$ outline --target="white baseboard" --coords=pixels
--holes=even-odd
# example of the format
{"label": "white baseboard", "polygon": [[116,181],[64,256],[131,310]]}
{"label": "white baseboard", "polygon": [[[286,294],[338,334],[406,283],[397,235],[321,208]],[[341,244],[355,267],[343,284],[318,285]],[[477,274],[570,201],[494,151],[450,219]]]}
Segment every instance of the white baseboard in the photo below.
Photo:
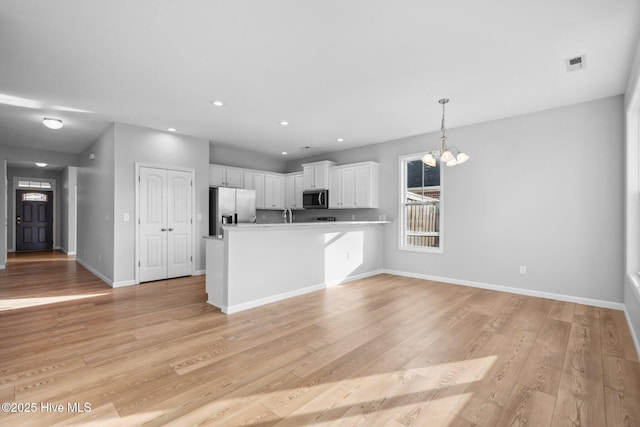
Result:
{"label": "white baseboard", "polygon": [[206,274],[206,270],[197,270],[193,272],[194,277],[195,276],[204,275]]}
{"label": "white baseboard", "polygon": [[618,310],[624,310],[624,304],[615,302],[587,298],[567,295],[504,286],[464,280],[414,273],[385,269],[384,272],[390,274],[421,279],[453,284],[498,291],[529,296],[551,299],[560,301],[577,303],[587,305]]}
{"label": "white baseboard", "polygon": [[373,271],[346,277],[342,279],[334,280],[300,289],[271,296],[234,305],[220,307],[221,311],[226,314],[231,314],[264,305],[301,295],[339,285],[383,273],[382,269]]}
{"label": "white baseboard", "polygon": [[7,251],[8,253],[12,253],[16,251],[15,250],[14,248],[8,248]]}
{"label": "white baseboard", "polygon": [[61,248],[60,250],[67,255],[72,256],[77,256],[76,251],[69,251],[65,248]]}
{"label": "white baseboard", "polygon": [[626,303],[633,304],[635,303],[634,312],[637,313],[640,308],[640,277],[635,273],[633,274],[627,274],[625,278],[624,286],[629,287],[631,296],[635,301],[627,301],[626,293],[627,295],[626,288],[625,291],[625,316],[635,347],[638,357],[640,357],[640,336],[639,338],[640,330],[634,329],[634,324],[629,313],[629,307],[627,307]]}
{"label": "white baseboard", "polygon": [[135,280],[125,280],[127,281],[122,281],[114,282],[110,285],[114,288],[118,288],[125,287],[129,286],[136,285],[136,284]]}
{"label": "white baseboard", "polygon": [[80,259],[76,259],[76,262],[83,266],[85,268],[97,277],[110,286],[113,287],[113,282],[101,273],[96,270]]}
{"label": "white baseboard", "polygon": [[4,269],[7,267],[3,264],[1,264],[0,267],[0,269]]}

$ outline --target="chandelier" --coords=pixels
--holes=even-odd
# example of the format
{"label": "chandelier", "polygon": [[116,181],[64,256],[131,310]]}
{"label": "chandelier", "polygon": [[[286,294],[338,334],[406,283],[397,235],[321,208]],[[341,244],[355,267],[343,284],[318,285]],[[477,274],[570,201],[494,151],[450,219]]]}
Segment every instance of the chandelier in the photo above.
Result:
{"label": "chandelier", "polygon": [[422,161],[428,166],[432,167],[436,167],[436,159],[437,157],[448,166],[453,166],[464,163],[466,161],[470,158],[468,155],[460,151],[455,147],[448,147],[446,143],[447,139],[445,135],[445,105],[450,100],[445,98],[438,101],[442,106],[441,137],[441,146],[437,148],[434,148],[428,152],[422,157]]}

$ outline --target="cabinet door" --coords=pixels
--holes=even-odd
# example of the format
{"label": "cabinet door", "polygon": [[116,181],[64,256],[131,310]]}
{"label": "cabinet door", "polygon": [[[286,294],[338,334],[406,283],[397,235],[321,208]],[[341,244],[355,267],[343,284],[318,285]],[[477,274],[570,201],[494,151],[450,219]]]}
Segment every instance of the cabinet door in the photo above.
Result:
{"label": "cabinet door", "polygon": [[271,175],[265,174],[265,209],[284,209],[284,176]]}
{"label": "cabinet door", "polygon": [[295,176],[291,175],[287,175],[285,178],[285,206],[294,210],[295,206]]}
{"label": "cabinet door", "polygon": [[226,185],[226,168],[213,165],[209,165],[209,185],[212,186],[221,187]]}
{"label": "cabinet door", "polygon": [[315,188],[315,170],[314,166],[305,166],[303,167],[303,171],[304,189],[307,190],[311,190]]}
{"label": "cabinet door", "polygon": [[243,188],[243,172],[241,169],[231,168],[226,168],[226,186],[233,188]]}
{"label": "cabinet door", "polygon": [[329,171],[329,208],[340,208],[342,200],[341,175],[341,169],[333,169]]}
{"label": "cabinet door", "polygon": [[264,174],[252,172],[245,171],[243,174],[243,188],[247,189],[256,190],[256,209],[264,209]]}
{"label": "cabinet door", "polygon": [[328,181],[328,166],[320,165],[316,165],[318,166],[314,166],[314,180],[315,188],[322,189],[328,189],[329,182]]}
{"label": "cabinet door", "polygon": [[357,207],[355,197],[355,183],[354,168],[341,169],[341,188],[342,194],[340,208],[353,208]]}
{"label": "cabinet door", "polygon": [[303,180],[304,180],[303,174],[294,175],[294,209],[303,209],[303,192],[304,184]]}
{"label": "cabinet door", "polygon": [[361,166],[355,168],[354,174],[355,183],[354,181],[355,195],[355,207],[360,208],[364,208],[375,207],[371,205],[371,166]]}

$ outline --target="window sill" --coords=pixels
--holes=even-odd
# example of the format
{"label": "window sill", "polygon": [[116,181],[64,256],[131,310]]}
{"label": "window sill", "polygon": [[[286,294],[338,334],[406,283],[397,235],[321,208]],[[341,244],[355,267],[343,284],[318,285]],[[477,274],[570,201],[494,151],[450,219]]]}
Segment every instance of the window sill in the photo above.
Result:
{"label": "window sill", "polygon": [[428,253],[439,254],[443,254],[443,248],[438,248],[420,247],[400,246],[399,249],[400,251],[415,252]]}

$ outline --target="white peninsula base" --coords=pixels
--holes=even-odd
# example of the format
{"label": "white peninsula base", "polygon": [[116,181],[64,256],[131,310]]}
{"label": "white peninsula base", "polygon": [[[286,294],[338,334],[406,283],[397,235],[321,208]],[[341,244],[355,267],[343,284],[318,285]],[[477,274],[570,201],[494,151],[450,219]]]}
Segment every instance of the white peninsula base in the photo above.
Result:
{"label": "white peninsula base", "polygon": [[209,303],[221,309],[223,313],[229,314],[365,277],[382,273],[382,259],[383,225],[389,221],[353,222],[274,224],[243,224],[224,226],[224,238],[206,236],[206,288]]}

